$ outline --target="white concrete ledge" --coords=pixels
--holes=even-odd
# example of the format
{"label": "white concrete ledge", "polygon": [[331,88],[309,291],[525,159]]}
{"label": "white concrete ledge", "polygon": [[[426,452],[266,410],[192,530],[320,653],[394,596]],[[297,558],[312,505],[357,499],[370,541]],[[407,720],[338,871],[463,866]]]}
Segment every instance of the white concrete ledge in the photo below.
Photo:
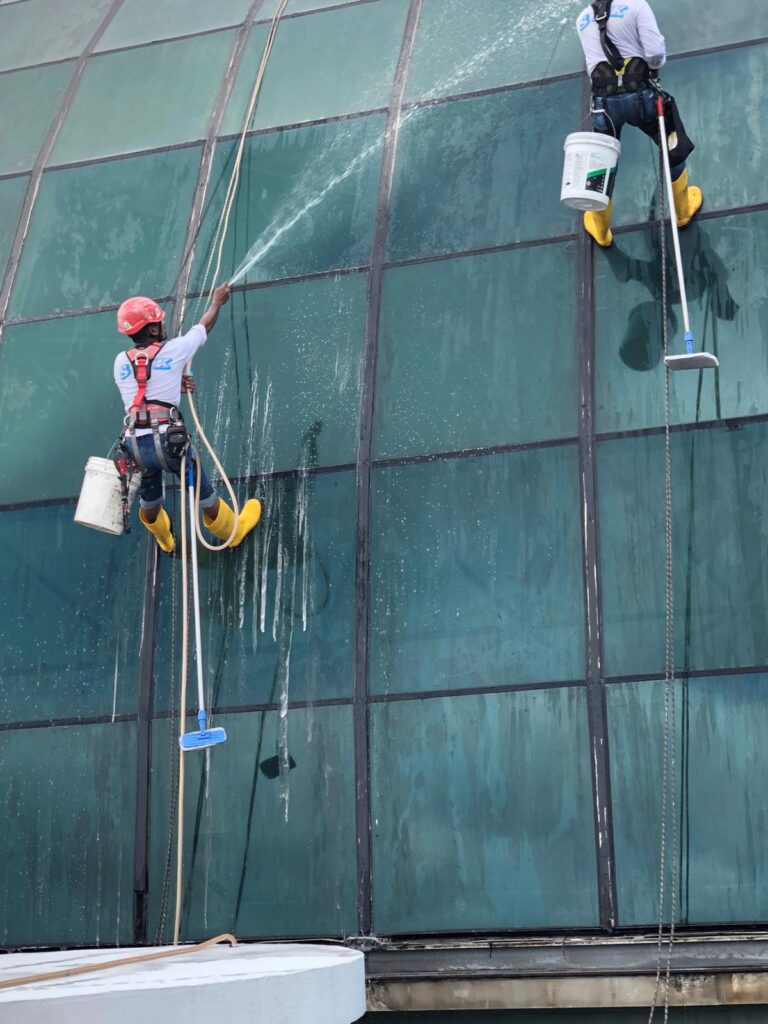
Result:
{"label": "white concrete ledge", "polygon": [[[351,1024],[365,1013],[365,982],[363,954],[338,946],[254,943],[235,947],[217,946],[181,957],[116,967],[95,973],[25,985],[17,988],[0,989],[0,1021],[7,1024],[167,1024]],[[61,953],[29,953],[0,956],[0,982],[23,977],[148,953],[154,950],[144,949],[84,950]]]}

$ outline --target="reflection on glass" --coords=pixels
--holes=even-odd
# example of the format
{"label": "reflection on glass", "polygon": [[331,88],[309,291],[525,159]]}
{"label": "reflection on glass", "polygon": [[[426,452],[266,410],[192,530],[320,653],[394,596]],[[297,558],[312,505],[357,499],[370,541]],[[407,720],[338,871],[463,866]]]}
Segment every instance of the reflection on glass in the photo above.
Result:
{"label": "reflection on glass", "polygon": [[[759,554],[768,543],[768,479],[763,455],[768,438],[768,426],[764,422],[672,434],[675,663],[679,669],[719,669],[768,663],[768,635],[763,627],[768,614],[768,583]],[[609,676],[663,671],[665,651],[664,534],[664,438],[657,435],[599,443],[597,457],[605,673]]]}
{"label": "reflection on glass", "polygon": [[0,890],[4,895],[0,919],[0,946],[10,947],[127,945],[132,939],[134,801],[136,789],[135,758],[135,723],[106,724],[6,731],[0,734],[0,816],[5,824],[0,831]]}
{"label": "reflection on glass", "polygon": [[0,648],[4,652],[0,669],[0,721],[23,721],[133,713],[138,672],[141,599],[145,562],[142,537],[111,537],[73,523],[74,505],[65,505],[0,512],[0,542],[4,554],[0,562]]}
{"label": "reflection on glass", "polygon": [[222,314],[214,334],[195,359],[195,373],[198,378],[198,405],[202,421],[210,426],[208,434],[228,471],[237,476],[303,467],[352,463],[356,458],[360,376],[365,319],[367,278],[363,273],[335,278],[236,292]]}
{"label": "reflection on glass", "polygon": [[12,294],[10,316],[18,317],[118,304],[129,294],[147,294],[158,298],[172,291],[182,249],[200,160],[200,149],[193,147],[173,151],[44,173]]}
{"label": "reflection on glass", "polygon": [[583,678],[583,597],[578,459],[575,445],[474,458],[459,458],[374,470],[372,501],[370,688],[373,693],[423,691]]}
{"label": "reflection on glass", "polygon": [[577,434],[578,416],[576,309],[576,251],[573,242],[393,269],[386,272],[377,368],[374,451],[379,458],[435,451],[447,451]]}
{"label": "reflection on glass", "polygon": [[[184,905],[181,930],[183,939],[229,931],[241,938],[272,936],[340,936],[353,933],[356,927],[354,838],[355,834],[353,733],[351,707],[290,710],[287,720],[287,737],[281,741],[281,720],[278,712],[218,716],[216,723],[225,727],[229,741],[209,757],[187,758],[186,767]],[[173,879],[169,899],[162,896],[169,881],[169,815],[171,767],[179,753],[174,727],[168,721],[154,724],[149,933],[155,942],[168,941],[173,931]]]}
{"label": "reflection on glass", "polygon": [[[206,689],[209,707],[288,703],[351,696],[353,681],[354,629],[354,553],[355,531],[354,474],[348,472],[265,479],[238,489],[240,500],[253,493],[264,502],[262,522],[237,552],[221,554],[199,551]],[[170,666],[155,699],[161,710],[178,705],[179,624],[175,620],[181,600],[177,565],[164,559],[160,606],[165,612],[159,625],[163,655],[157,664]],[[178,525],[178,503],[174,497],[167,505]],[[196,705],[197,696],[191,679],[189,701]]]}
{"label": "reflection on glass", "polygon": [[[677,761],[676,784],[679,848],[668,847],[666,890],[671,893],[671,857],[678,856],[678,889],[674,892],[676,921],[685,925],[768,918],[767,875],[760,825],[768,810],[763,779],[768,768],[768,749],[764,741],[768,724],[768,680],[763,674],[678,680],[675,688],[676,750]],[[664,682],[644,682],[609,686],[607,691],[619,920],[621,926],[651,925],[658,916],[659,831],[661,820],[661,773],[663,749]]]}
{"label": "reflection on glass", "polygon": [[[719,356],[720,370],[674,374],[670,381],[670,415],[673,423],[702,421],[759,413],[768,408],[762,383],[768,364],[760,326],[768,309],[768,287],[764,261],[768,248],[768,215],[761,213],[691,223],[682,234],[681,241],[690,315],[696,345]],[[597,430],[610,431],[661,425],[664,421],[662,302],[665,282],[669,306],[668,334],[670,351],[682,351],[682,321],[672,254],[668,244],[666,283],[661,275],[661,246],[657,228],[616,236],[612,246],[596,258],[596,374]]]}
{"label": "reflection on glass", "polygon": [[[289,18],[280,25],[279,42],[271,56],[251,127],[259,128],[295,123],[387,106],[401,46],[409,0],[379,0],[335,11],[331,10],[300,18]],[[240,132],[270,26],[265,25],[254,28],[249,38],[248,47],[239,67],[238,77],[222,128],[222,134]],[[326,73],[333,66],[334,74]]]}
{"label": "reflection on glass", "polygon": [[379,933],[577,926],[591,927],[597,924],[595,849],[585,689],[566,689],[401,701],[372,706],[372,786],[374,927]]}

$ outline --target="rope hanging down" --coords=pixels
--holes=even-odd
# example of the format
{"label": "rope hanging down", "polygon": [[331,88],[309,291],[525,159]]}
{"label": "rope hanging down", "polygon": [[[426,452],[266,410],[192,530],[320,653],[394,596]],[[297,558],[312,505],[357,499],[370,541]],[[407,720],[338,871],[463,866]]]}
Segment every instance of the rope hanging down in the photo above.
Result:
{"label": "rope hanging down", "polygon": [[[664,908],[666,889],[667,833],[668,809],[671,816],[672,832],[670,923],[664,971],[664,1024],[668,1021],[671,965],[675,933],[675,902],[678,879],[676,781],[677,774],[674,615],[673,544],[673,509],[670,416],[670,368],[664,363],[664,459],[665,621],[665,659],[662,773],[662,804],[660,830],[658,904],[659,908],[656,975],[652,1004],[649,1015],[649,1024],[653,1022],[661,985],[662,966],[664,959]],[[666,220],[666,209],[664,183],[664,155],[660,153],[661,171],[658,182],[662,285],[662,325],[663,351],[665,358],[669,352]]]}
{"label": "rope hanging down", "polygon": [[[238,191],[246,135],[254,113],[280,21],[289,0],[281,0],[273,17],[246,113],[224,203],[210,251],[196,312],[210,284],[210,295],[221,268],[222,256],[232,208]],[[185,475],[185,459],[181,468],[181,515],[182,611],[182,662],[180,688],[179,729],[180,735],[184,733],[186,717],[186,697],[188,677],[189,635],[189,591],[188,586]],[[194,523],[197,540],[208,550],[215,551],[228,547],[235,535],[238,527],[239,507],[230,481],[216,453],[203,431],[192,395],[188,394],[189,406],[197,435],[207,450],[226,487],[231,500],[234,513],[234,522],[230,536],[222,545],[212,545],[202,535],[199,519],[200,473],[196,474]],[[175,903],[173,945],[178,945],[180,938],[183,880],[185,755],[181,747],[178,752],[177,832]],[[212,278],[210,272],[215,252],[216,262]],[[191,373],[191,359],[186,368],[187,374]],[[184,313],[184,300],[182,300],[182,320]]]}

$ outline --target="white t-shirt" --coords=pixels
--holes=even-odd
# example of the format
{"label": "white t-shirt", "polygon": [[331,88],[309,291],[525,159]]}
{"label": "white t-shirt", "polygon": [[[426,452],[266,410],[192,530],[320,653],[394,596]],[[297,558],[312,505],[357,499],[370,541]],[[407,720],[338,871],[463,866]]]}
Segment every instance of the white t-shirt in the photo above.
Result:
{"label": "white t-shirt", "polygon": [[[666,60],[665,41],[659,30],[654,14],[646,0],[614,0],[607,26],[607,34],[624,58],[636,56],[644,58],[651,69],[659,69]],[[600,43],[600,34],[590,5],[581,12],[576,22],[576,28],[583,49],[588,71],[590,75],[597,64],[607,59]]]}
{"label": "white t-shirt", "polygon": [[[196,324],[185,335],[171,339],[165,342],[152,363],[151,374],[146,391],[146,400],[179,405],[181,398],[181,381],[184,369],[187,363],[207,340],[207,333],[202,324]],[[118,354],[114,363],[114,379],[122,398],[127,413],[139,388],[131,364],[124,350]],[[151,432],[150,428],[140,428],[136,430],[137,436]]]}

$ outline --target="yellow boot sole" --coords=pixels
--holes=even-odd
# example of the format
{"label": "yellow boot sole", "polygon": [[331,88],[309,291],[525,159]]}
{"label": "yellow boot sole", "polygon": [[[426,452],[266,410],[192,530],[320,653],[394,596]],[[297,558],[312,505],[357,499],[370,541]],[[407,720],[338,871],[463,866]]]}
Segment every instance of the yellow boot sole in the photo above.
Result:
{"label": "yellow boot sole", "polygon": [[600,247],[607,248],[612,244],[613,236],[610,226],[605,233],[599,220],[593,212],[589,211],[584,213],[583,220],[584,229]]}

